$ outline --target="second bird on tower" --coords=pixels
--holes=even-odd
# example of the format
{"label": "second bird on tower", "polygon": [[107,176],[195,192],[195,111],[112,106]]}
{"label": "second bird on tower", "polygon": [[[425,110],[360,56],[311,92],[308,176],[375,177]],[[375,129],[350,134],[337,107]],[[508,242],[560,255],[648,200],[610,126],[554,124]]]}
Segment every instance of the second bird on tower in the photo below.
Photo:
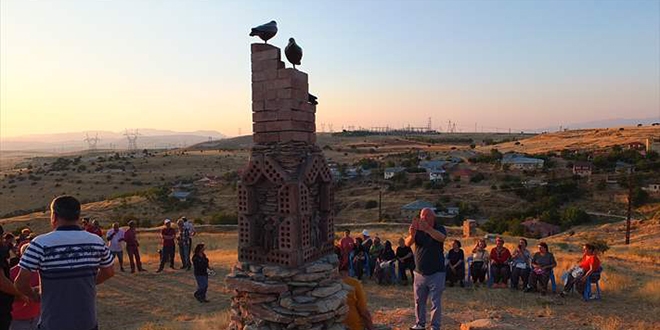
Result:
{"label": "second bird on tower", "polygon": [[301,60],[303,55],[302,48],[297,44],[296,43],[294,38],[289,38],[289,42],[285,49],[285,54],[288,61],[292,64],[293,64],[294,70],[296,65],[300,65],[301,64]]}

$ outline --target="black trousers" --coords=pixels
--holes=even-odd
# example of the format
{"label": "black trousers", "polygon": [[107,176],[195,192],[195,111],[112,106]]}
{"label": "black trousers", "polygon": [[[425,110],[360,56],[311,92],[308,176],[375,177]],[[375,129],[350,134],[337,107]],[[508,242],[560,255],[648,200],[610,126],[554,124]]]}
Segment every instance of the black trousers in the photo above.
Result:
{"label": "black trousers", "polygon": [[502,283],[506,284],[508,281],[510,274],[510,269],[508,264],[491,264],[491,269],[494,277],[492,281],[496,284]]}
{"label": "black trousers", "polygon": [[475,261],[477,262],[473,262],[471,266],[471,270],[470,270],[473,283],[475,283],[479,282],[484,283],[485,281],[486,276],[487,268],[484,267],[484,263],[480,261]]}
{"label": "black trousers", "polygon": [[529,281],[528,285],[533,289],[543,293],[547,292],[547,287],[550,277],[549,271],[544,272],[541,274],[536,274],[538,273],[532,271],[529,277]]}
{"label": "black trousers", "polygon": [[175,246],[164,246],[161,253],[162,253],[159,267],[159,271],[163,269],[165,264],[169,262],[170,266],[170,268],[174,268],[174,262]]}
{"label": "black trousers", "polygon": [[446,271],[447,269],[446,276],[446,282],[447,282],[453,285],[454,283],[463,281],[465,277],[465,273],[464,264],[460,263],[456,268],[455,270],[453,269],[449,266],[447,266]]}
{"label": "black trousers", "polygon": [[512,272],[511,281],[512,287],[517,289],[518,287],[519,280],[522,280],[522,288],[523,288],[527,287],[530,273],[530,269],[528,268],[523,269],[515,267],[514,267]]}

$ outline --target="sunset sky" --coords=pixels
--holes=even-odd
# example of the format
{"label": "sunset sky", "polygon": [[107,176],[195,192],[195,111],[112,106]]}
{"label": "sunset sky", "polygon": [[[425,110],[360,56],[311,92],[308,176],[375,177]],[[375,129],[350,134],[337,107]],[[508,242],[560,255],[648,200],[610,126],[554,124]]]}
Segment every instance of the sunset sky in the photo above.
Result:
{"label": "sunset sky", "polygon": [[182,131],[215,130],[231,136],[251,132],[249,43],[259,41],[248,36],[250,28],[274,19],[281,29],[271,43],[284,49],[288,38],[294,36],[305,52],[300,69],[310,74],[310,91],[319,97],[317,128],[332,123],[335,131],[344,126],[424,126],[430,116],[436,127],[452,119],[461,130],[484,129],[526,129],[613,118],[647,118],[660,116],[660,1],[484,1],[249,1],[26,1],[10,0],[1,2],[1,80],[0,137],[5,138],[26,134],[100,130],[122,131],[126,128],[150,128]]}

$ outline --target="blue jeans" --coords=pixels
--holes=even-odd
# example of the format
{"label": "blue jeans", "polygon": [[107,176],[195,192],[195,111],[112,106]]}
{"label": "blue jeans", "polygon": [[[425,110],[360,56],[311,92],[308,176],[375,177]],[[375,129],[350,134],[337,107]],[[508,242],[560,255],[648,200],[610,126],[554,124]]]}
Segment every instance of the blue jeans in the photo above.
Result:
{"label": "blue jeans", "polygon": [[426,326],[426,307],[427,299],[430,294],[431,302],[431,330],[439,330],[441,326],[441,302],[442,294],[445,288],[445,284],[446,272],[440,272],[430,275],[425,275],[415,272],[413,289],[414,287],[415,308],[416,324],[422,326]]}
{"label": "blue jeans", "polygon": [[208,275],[204,276],[203,274],[202,276],[196,275],[195,278],[197,282],[197,289],[194,294],[195,298],[199,300],[201,300],[206,299],[206,295],[208,288]]}
{"label": "blue jeans", "polygon": [[190,244],[179,244],[179,251],[180,257],[182,264],[182,268],[186,268],[189,269],[191,268],[190,253]]}

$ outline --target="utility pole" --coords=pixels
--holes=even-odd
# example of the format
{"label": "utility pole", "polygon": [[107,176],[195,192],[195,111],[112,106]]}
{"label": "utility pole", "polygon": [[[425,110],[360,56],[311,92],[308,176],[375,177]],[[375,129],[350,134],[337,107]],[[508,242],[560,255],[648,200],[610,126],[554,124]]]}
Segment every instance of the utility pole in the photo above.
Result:
{"label": "utility pole", "polygon": [[382,189],[383,188],[379,189],[379,193],[378,210],[378,219],[380,223],[382,220]]}
{"label": "utility pole", "polygon": [[633,183],[632,175],[633,169],[633,168],[629,168],[628,183],[628,203],[627,214],[626,227],[625,244],[627,245],[631,244],[630,243],[631,219],[632,207]]}

